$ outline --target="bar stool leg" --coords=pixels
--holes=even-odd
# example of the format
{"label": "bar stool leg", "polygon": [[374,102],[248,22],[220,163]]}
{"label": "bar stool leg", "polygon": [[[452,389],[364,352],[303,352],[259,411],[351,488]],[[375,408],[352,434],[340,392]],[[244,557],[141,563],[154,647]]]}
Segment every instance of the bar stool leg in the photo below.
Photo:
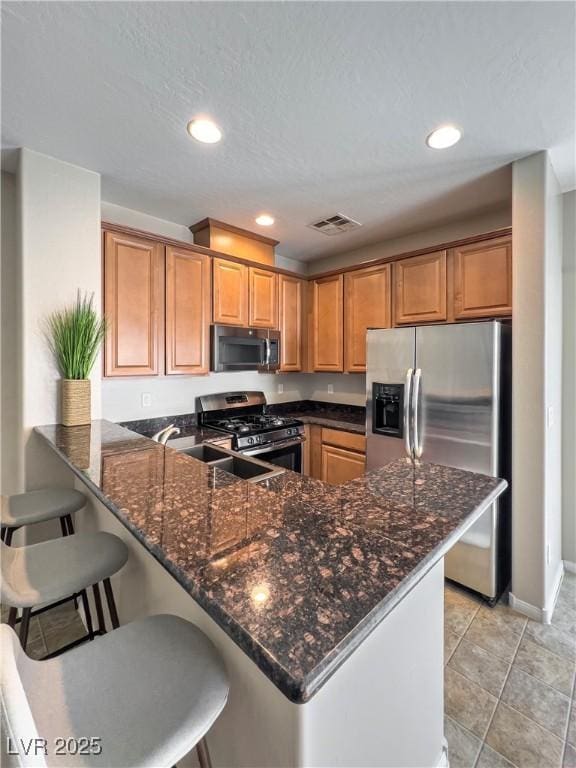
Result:
{"label": "bar stool leg", "polygon": [[105,620],[102,605],[101,596],[98,583],[97,583],[92,586],[93,591],[96,610],[98,622],[98,630],[100,634],[106,634],[106,629]]}
{"label": "bar stool leg", "polygon": [[67,525],[66,521],[64,517],[60,517],[59,520],[60,520],[61,532],[63,537],[64,537],[68,536],[68,532]]}
{"label": "bar stool leg", "polygon": [[67,526],[69,535],[75,534],[74,533],[74,529],[71,515],[69,514],[67,515],[66,515],[64,519],[65,519]]}
{"label": "bar stool leg", "polygon": [[28,637],[31,608],[24,608],[22,614],[21,624],[20,629],[20,639],[21,645],[23,650],[26,650],[26,646]]}
{"label": "bar stool leg", "polygon": [[17,617],[17,608],[14,607],[10,607],[9,611],[8,624],[10,627],[14,628],[16,623]]}
{"label": "bar stool leg", "polygon": [[199,760],[200,768],[212,768],[212,766],[206,738],[202,738],[196,746],[197,755]]}
{"label": "bar stool leg", "polygon": [[15,528],[8,528],[6,534],[5,539],[5,543],[7,546],[11,546],[11,544],[13,536],[15,530],[18,530]]}
{"label": "bar stool leg", "polygon": [[0,530],[0,540],[3,542],[5,542],[5,540],[8,529],[7,527],[2,527]]}
{"label": "bar stool leg", "polygon": [[88,636],[90,641],[94,640],[94,634],[91,614],[86,590],[82,590],[81,595],[86,621]]}
{"label": "bar stool leg", "polygon": [[103,580],[105,593],[110,614],[112,624],[113,628],[117,628],[120,626],[117,612],[113,593],[109,577]]}

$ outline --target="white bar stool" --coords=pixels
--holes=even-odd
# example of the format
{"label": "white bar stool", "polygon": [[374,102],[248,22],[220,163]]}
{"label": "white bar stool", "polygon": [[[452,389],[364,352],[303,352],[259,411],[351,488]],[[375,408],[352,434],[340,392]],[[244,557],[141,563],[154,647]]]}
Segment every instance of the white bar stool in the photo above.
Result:
{"label": "white bar stool", "polygon": [[18,609],[22,610],[20,633],[22,648],[26,648],[30,618],[70,599],[78,593],[82,599],[88,632],[87,636],[61,649],[58,653],[88,639],[92,640],[95,636],[86,590],[92,585],[99,624],[98,635],[106,632],[98,583],[103,582],[113,628],[120,626],[112,589],[109,578],[122,568],[128,559],[128,549],[122,540],[110,533],[99,532],[86,534],[75,534],[23,547],[10,547],[0,542],[0,568],[2,579],[0,594],[2,603],[10,607],[8,624],[14,628]]}
{"label": "white bar stool", "polygon": [[[210,768],[210,758],[205,737],[224,707],[228,697],[229,685],[223,661],[210,640],[194,625],[176,616],[157,615],[129,624],[88,644],[49,661],[34,661],[23,653],[13,630],[5,625],[0,627],[0,640],[3,660],[1,677],[4,741],[19,755],[7,756],[7,766],[98,766],[109,768],[171,768],[196,746],[201,768]],[[82,737],[96,737],[96,741],[88,744],[85,754],[54,755],[54,745],[62,742],[72,745],[82,742]],[[48,755],[23,754],[23,747],[36,738],[46,741]]]}
{"label": "white bar stool", "polygon": [[2,496],[0,519],[1,525],[1,540],[10,545],[15,531],[21,527],[60,518],[61,531],[63,536],[74,533],[71,515],[86,505],[86,497],[76,489],[62,488],[47,488],[9,496]]}

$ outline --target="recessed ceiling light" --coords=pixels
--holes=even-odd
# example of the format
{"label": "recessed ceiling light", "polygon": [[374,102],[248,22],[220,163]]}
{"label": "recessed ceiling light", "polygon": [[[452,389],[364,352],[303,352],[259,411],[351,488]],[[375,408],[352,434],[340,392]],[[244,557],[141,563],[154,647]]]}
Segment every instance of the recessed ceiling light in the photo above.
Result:
{"label": "recessed ceiling light", "polygon": [[442,149],[450,147],[456,144],[461,139],[461,131],[456,127],[452,125],[446,125],[440,127],[432,132],[426,139],[426,144],[431,148],[438,149]]}
{"label": "recessed ceiling light", "polygon": [[187,127],[189,134],[199,142],[212,144],[220,141],[222,137],[222,133],[219,127],[211,120],[204,118],[190,120]]}
{"label": "recessed ceiling light", "polygon": [[263,226],[270,226],[274,224],[275,220],[271,215],[267,214],[260,214],[255,220],[258,225]]}

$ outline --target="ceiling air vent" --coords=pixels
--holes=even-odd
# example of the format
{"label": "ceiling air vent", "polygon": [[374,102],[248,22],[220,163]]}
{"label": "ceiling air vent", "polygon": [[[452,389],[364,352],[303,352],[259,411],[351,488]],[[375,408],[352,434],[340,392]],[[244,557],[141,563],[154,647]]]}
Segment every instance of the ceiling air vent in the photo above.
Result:
{"label": "ceiling air vent", "polygon": [[337,214],[307,225],[311,228],[330,236],[340,234],[350,230],[355,229],[362,225],[358,222],[341,214]]}

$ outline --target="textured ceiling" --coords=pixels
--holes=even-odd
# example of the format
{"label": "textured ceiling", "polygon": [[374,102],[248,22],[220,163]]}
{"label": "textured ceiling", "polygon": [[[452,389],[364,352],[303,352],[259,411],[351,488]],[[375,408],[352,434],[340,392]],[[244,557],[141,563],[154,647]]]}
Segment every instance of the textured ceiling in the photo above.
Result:
{"label": "textured ceiling", "polygon": [[[209,215],[254,230],[253,217],[263,209],[277,216],[275,226],[264,231],[281,241],[280,254],[309,260],[505,204],[510,196],[510,161],[548,147],[563,188],[574,187],[574,4],[562,2],[334,2],[306,3],[2,2],[2,147],[25,146],[102,173],[102,198],[185,225]],[[199,113],[212,114],[224,131],[220,145],[198,145],[186,135],[187,120]],[[306,223],[339,212],[363,222],[363,228],[332,238],[306,228]],[[442,153],[427,149],[423,139],[437,125],[447,121],[459,124],[465,133],[459,145]]]}

